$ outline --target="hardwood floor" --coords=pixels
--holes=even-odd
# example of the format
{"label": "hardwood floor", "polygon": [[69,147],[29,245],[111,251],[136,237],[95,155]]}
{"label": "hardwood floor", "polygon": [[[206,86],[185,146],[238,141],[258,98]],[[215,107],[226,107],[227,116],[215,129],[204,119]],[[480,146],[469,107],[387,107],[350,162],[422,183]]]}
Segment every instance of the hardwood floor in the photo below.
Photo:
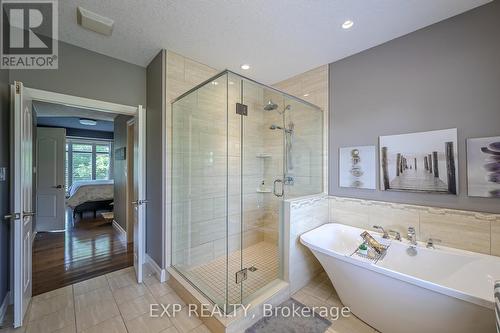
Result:
{"label": "hardwood floor", "polygon": [[76,221],[73,228],[71,213],[66,218],[67,231],[37,233],[33,247],[33,296],[69,285],[133,265],[133,248],[131,243],[127,245],[126,240],[112,225],[99,217]]}

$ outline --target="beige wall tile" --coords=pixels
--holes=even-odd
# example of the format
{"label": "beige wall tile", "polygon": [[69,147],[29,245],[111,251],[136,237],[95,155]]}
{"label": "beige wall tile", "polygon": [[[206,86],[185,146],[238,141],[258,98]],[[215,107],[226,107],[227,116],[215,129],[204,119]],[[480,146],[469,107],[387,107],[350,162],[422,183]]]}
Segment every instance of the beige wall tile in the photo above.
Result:
{"label": "beige wall tile", "polygon": [[334,222],[366,229],[371,229],[369,212],[369,208],[368,204],[357,200],[346,199],[344,200],[333,200],[333,206],[331,210],[332,216],[330,216],[331,221]]}
{"label": "beige wall tile", "polygon": [[500,217],[498,217],[493,221],[491,223],[491,254],[493,255],[500,256]]}
{"label": "beige wall tile", "polygon": [[442,239],[443,245],[476,252],[495,255],[500,255],[500,214],[482,213],[403,204],[337,197],[330,197],[330,221],[370,230],[375,223],[389,229],[395,229],[405,236],[408,226],[416,227],[418,241],[425,241],[429,238]]}
{"label": "beige wall tile", "polygon": [[290,284],[290,289],[292,293],[304,286],[321,271],[321,266],[309,249],[300,243],[300,235],[323,224],[328,223],[329,219],[328,209],[329,207],[329,201],[327,195],[318,195],[305,198],[288,200],[285,201],[285,215],[290,220],[285,223],[285,244],[289,244],[286,250],[285,276]]}
{"label": "beige wall tile", "polygon": [[432,210],[428,213],[421,213],[420,218],[420,239],[424,241],[429,238],[434,238],[442,240],[443,245],[449,246],[471,251],[490,254],[490,233],[491,221],[479,219],[472,214],[465,214],[464,212],[456,213],[448,209],[443,213],[433,213]]}
{"label": "beige wall tile", "polygon": [[368,209],[370,224],[370,230],[374,230],[373,225],[381,225],[387,232],[390,230],[398,231],[404,238],[410,226],[415,228],[418,236],[419,232],[419,212],[415,210],[406,209],[402,206],[398,206],[382,203],[384,204],[378,204],[370,205]]}

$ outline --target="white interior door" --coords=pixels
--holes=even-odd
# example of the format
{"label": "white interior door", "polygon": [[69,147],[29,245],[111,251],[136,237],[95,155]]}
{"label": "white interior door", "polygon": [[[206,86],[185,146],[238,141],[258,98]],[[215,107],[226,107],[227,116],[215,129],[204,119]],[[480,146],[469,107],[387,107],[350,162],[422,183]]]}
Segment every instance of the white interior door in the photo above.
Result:
{"label": "white interior door", "polygon": [[37,128],[37,198],[36,202],[37,208],[36,231],[52,231],[65,229],[65,156],[66,130],[63,128]]}
{"label": "white interior door", "polygon": [[21,82],[16,82],[11,86],[12,116],[13,121],[12,166],[11,171],[13,176],[12,189],[12,214],[13,234],[13,275],[14,327],[21,326],[32,295],[32,222],[34,214],[33,208],[32,185],[33,163],[33,136],[32,102]]}
{"label": "white interior door", "polygon": [[147,200],[145,198],[145,158],[145,143],[146,139],[145,134],[145,113],[141,105],[140,107],[139,105],[134,128],[134,185],[134,199],[132,203],[134,204],[134,246],[134,266],[136,273],[138,283],[143,282],[143,268],[145,249],[145,212]]}

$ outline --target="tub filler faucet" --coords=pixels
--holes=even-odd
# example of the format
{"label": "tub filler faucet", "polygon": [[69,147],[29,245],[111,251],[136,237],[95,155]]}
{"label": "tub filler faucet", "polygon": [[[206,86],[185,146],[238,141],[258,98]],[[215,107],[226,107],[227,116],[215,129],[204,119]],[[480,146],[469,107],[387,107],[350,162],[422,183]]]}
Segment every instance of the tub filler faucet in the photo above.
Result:
{"label": "tub filler faucet", "polygon": [[410,256],[416,256],[417,254],[417,244],[415,228],[411,226],[408,228],[407,238],[410,243],[410,245],[407,250],[407,254]]}
{"label": "tub filler faucet", "polygon": [[434,244],[437,243],[443,242],[439,239],[431,238],[429,238],[427,242],[426,247],[429,248],[435,249],[435,248]]}
{"label": "tub filler faucet", "polygon": [[401,242],[401,234],[397,231],[393,230],[389,230],[389,234],[394,234],[394,239]]}
{"label": "tub filler faucet", "polygon": [[417,246],[416,235],[415,228],[411,226],[408,228],[407,238],[411,245],[412,246]]}
{"label": "tub filler faucet", "polygon": [[382,238],[387,239],[389,239],[390,238],[388,233],[386,232],[382,226],[378,225],[373,225],[373,228],[379,230],[381,230],[383,234]]}

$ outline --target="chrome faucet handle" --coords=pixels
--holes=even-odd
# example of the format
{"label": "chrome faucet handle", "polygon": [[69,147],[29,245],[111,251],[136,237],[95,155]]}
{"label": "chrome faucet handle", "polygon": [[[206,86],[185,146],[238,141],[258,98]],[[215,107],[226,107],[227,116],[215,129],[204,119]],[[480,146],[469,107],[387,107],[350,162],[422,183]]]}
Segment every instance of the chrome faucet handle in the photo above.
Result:
{"label": "chrome faucet handle", "polygon": [[410,242],[412,246],[416,246],[417,245],[416,234],[415,228],[413,226],[409,226],[411,227],[408,227],[407,240],[410,241]]}
{"label": "chrome faucet handle", "polygon": [[381,230],[383,232],[383,236],[381,236],[385,239],[389,239],[390,238],[388,234],[384,229],[382,226],[378,225],[373,225],[373,228],[376,229]]}
{"label": "chrome faucet handle", "polygon": [[395,241],[396,240],[401,241],[401,234],[397,231],[393,230],[389,230],[389,234],[394,234]]}
{"label": "chrome faucet handle", "polygon": [[429,238],[427,241],[426,247],[429,248],[433,248],[433,249],[435,248],[434,243],[439,243],[443,242],[439,239]]}

